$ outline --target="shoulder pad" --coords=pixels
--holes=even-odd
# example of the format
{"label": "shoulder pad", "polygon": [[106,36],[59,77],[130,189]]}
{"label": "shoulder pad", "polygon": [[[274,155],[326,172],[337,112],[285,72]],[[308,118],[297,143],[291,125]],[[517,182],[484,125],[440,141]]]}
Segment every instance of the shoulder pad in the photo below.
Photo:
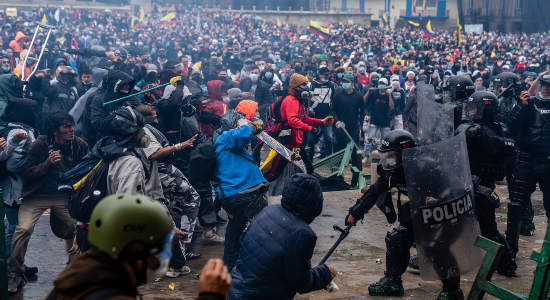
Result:
{"label": "shoulder pad", "polygon": [[482,127],[479,124],[475,123],[464,123],[460,125],[459,126],[455,131],[455,135],[457,135],[463,132],[466,132],[467,135],[474,134],[479,132],[482,131]]}
{"label": "shoulder pad", "polygon": [[499,126],[500,126],[502,132],[506,134],[509,134],[510,132],[509,128],[503,123],[499,122],[494,122]]}

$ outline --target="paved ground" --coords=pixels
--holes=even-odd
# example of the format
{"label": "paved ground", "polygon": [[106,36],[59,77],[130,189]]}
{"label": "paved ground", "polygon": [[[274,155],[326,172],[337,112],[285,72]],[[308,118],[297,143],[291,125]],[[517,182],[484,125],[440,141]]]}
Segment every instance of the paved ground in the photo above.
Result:
{"label": "paved ground", "polygon": [[[368,284],[377,281],[383,274],[385,263],[385,247],[384,236],[394,227],[387,224],[383,215],[378,209],[373,209],[366,217],[364,223],[353,229],[348,238],[344,240],[329,261],[338,270],[338,276],[335,281],[340,287],[340,293],[331,293],[320,291],[298,296],[297,299],[374,299],[368,296],[367,288]],[[65,242],[55,237],[49,227],[49,216],[45,215],[39,221],[29,245],[26,264],[30,266],[38,266],[40,270],[37,276],[31,277],[21,293],[14,295],[9,299],[43,299],[50,289],[57,274],[66,266],[68,259]],[[198,284],[196,276],[209,258],[223,257],[223,246],[202,246],[196,242],[195,250],[204,254],[204,259],[188,262],[193,274],[174,279],[165,278],[160,282],[151,284],[140,289],[144,299],[192,299],[197,294]],[[311,225],[318,236],[318,242],[312,262],[316,264],[332,246],[338,234],[332,228],[333,224],[343,225],[347,210],[359,196],[359,191],[325,192],[325,202],[322,215]],[[534,249],[539,251],[547,225],[542,209],[542,195],[539,190],[533,196],[536,216],[535,222],[537,229],[533,237],[521,237],[520,245],[518,277],[510,279],[498,275],[494,275],[494,282],[507,287],[513,291],[526,293],[530,289],[535,263],[527,258]],[[405,297],[391,297],[378,299],[433,299],[441,288],[439,282],[426,282],[421,280],[418,272],[410,269],[404,274]],[[500,230],[503,231],[505,226],[507,201],[503,201],[497,216]],[[462,278],[463,292],[468,293],[476,273],[475,271]],[[507,198],[506,186],[497,186],[497,191],[503,200]],[[176,286],[175,290],[169,290],[168,285],[173,282]],[[277,202],[277,197],[272,197],[270,202]],[[223,226],[219,230],[222,235],[224,231]],[[379,258],[383,263],[376,263]]]}

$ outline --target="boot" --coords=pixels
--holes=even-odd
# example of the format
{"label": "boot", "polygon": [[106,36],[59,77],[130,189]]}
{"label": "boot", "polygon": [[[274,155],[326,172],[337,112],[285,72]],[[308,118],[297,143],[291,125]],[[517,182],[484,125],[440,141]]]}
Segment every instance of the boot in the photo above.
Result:
{"label": "boot", "polygon": [[379,282],[373,283],[369,286],[368,291],[369,289],[369,295],[374,296],[401,296],[404,294],[404,290],[402,282],[400,275],[399,277],[383,277]]}
{"label": "boot", "polygon": [[419,267],[418,256],[416,255],[412,255],[409,260],[408,267],[412,268],[413,269],[417,269],[418,271]]}
{"label": "boot", "polygon": [[515,260],[515,256],[511,248],[503,235],[499,235],[492,240],[503,245],[505,247],[502,255],[497,266],[497,273],[504,276],[511,277],[515,277],[516,275],[515,271],[517,267]]}
{"label": "boot", "polygon": [[461,289],[459,288],[455,289],[457,290],[451,291],[447,291],[443,290],[438,296],[438,297],[433,300],[462,300],[464,299],[464,295]]}

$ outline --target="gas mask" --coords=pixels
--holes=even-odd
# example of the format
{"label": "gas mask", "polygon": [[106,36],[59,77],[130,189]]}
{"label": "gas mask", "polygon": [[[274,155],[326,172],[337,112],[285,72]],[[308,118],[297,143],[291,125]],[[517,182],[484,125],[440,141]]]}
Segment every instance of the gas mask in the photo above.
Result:
{"label": "gas mask", "polygon": [[151,137],[147,134],[144,132],[142,133],[144,133],[140,140],[134,146],[138,148],[148,148],[151,142]]}

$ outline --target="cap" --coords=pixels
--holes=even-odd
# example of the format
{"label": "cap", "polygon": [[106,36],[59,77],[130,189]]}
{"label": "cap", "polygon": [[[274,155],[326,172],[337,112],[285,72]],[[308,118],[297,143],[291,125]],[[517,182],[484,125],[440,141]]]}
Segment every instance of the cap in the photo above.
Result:
{"label": "cap", "polygon": [[147,69],[147,73],[154,72],[158,72],[157,66],[153,64],[148,64]]}
{"label": "cap", "polygon": [[240,96],[242,97],[243,94],[241,90],[237,88],[233,88],[228,90],[228,94],[231,102],[233,99]]}
{"label": "cap", "polygon": [[352,82],[353,80],[354,82],[354,75],[352,74],[348,74],[350,73],[346,74],[343,76],[343,80]]}
{"label": "cap", "polygon": [[379,84],[382,83],[386,85],[388,85],[388,82],[386,78],[383,78],[379,79]]}
{"label": "cap", "polygon": [[506,69],[509,70],[510,68],[511,67],[507,65],[503,65],[502,68],[502,69]]}
{"label": "cap", "polygon": [[319,74],[330,74],[331,72],[329,68],[327,67],[323,67],[319,69]]}

